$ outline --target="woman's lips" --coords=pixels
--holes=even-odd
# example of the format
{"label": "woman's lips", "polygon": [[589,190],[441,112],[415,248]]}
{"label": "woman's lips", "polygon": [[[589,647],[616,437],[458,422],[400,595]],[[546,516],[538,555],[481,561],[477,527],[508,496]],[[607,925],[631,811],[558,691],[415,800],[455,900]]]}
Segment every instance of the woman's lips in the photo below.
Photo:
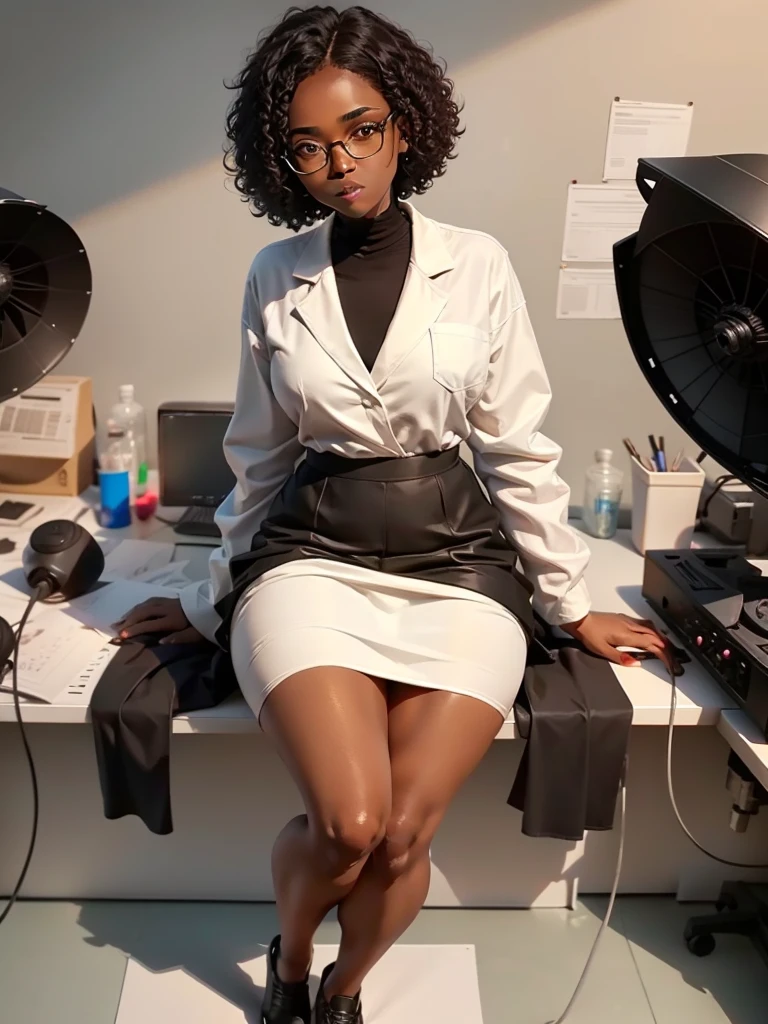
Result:
{"label": "woman's lips", "polygon": [[336,198],[350,202],[355,201],[361,194],[363,190],[363,186],[357,186],[347,190],[338,194]]}

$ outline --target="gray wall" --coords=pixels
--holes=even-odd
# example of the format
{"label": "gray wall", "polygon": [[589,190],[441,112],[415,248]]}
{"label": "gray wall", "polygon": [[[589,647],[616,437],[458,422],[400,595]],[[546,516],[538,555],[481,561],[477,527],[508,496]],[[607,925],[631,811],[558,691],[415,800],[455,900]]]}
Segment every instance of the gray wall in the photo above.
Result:
{"label": "gray wall", "polygon": [[[166,0],[38,2],[0,0],[0,97],[0,184],[46,203],[80,231],[94,267],[94,299],[85,329],[61,371],[93,376],[99,413],[109,407],[119,383],[132,380],[152,419],[161,400],[232,397],[238,361],[240,304],[244,275],[253,254],[280,233],[250,216],[226,181],[220,162],[224,112],[231,96],[221,84],[235,74],[259,30],[284,9],[276,0]],[[445,57],[467,108],[460,157],[419,205],[428,216],[492,232],[509,248],[528,299],[556,396],[546,430],[565,447],[563,472],[580,500],[582,474],[596,446],[610,445],[621,452],[620,437],[664,433],[670,449],[683,439],[641,377],[618,322],[557,322],[554,311],[567,182],[600,180],[610,98],[696,101],[691,153],[768,151],[765,63],[768,7],[764,0],[419,0],[381,0],[377,8],[401,21]]]}

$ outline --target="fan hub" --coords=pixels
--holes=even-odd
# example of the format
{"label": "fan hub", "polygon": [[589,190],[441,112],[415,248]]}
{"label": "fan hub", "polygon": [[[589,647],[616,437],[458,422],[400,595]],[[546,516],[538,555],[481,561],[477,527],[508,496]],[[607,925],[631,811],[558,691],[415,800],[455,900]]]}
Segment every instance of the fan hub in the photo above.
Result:
{"label": "fan hub", "polygon": [[768,356],[768,331],[761,318],[745,306],[733,304],[722,308],[713,328],[716,339],[725,352],[732,356],[741,355],[755,355],[757,349],[760,345],[764,353]]}
{"label": "fan hub", "polygon": [[1,307],[10,296],[13,288],[13,278],[9,264],[0,263],[0,305]]}

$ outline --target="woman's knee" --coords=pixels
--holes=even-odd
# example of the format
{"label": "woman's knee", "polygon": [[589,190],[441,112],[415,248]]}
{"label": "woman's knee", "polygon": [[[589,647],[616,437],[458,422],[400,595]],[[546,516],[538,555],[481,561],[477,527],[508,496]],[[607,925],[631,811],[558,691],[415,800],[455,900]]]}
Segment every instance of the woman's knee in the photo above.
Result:
{"label": "woman's knee", "polygon": [[314,842],[321,858],[334,875],[342,874],[369,856],[381,843],[385,836],[389,809],[375,804],[361,807],[351,803],[336,812],[322,815],[321,819],[311,822],[311,828]]}
{"label": "woman's knee", "polygon": [[430,809],[393,811],[386,824],[384,836],[376,851],[377,861],[381,869],[391,878],[396,878],[408,871],[417,861],[428,856],[431,843],[444,812],[442,808],[428,808]]}

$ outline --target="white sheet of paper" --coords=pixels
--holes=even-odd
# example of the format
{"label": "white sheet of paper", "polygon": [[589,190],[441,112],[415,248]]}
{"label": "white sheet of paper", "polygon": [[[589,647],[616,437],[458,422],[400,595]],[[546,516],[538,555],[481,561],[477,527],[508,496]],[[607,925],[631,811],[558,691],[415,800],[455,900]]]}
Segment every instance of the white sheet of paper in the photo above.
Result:
{"label": "white sheet of paper", "polygon": [[138,581],[171,588],[175,590],[180,589],[190,584],[190,579],[184,573],[184,569],[189,565],[189,561],[174,562],[162,567],[148,570],[134,577]]}
{"label": "white sheet of paper", "polygon": [[0,601],[4,602],[9,601],[25,606],[31,595],[31,591],[27,583],[24,572],[17,558],[12,565],[0,566]]}
{"label": "white sheet of paper", "polygon": [[176,591],[156,585],[132,580],[108,583],[68,603],[65,607],[66,614],[109,637],[117,635],[113,625],[135,606],[153,597],[176,597]]}
{"label": "white sheet of paper", "polygon": [[[474,945],[394,945],[374,967],[364,982],[362,996],[364,1018],[372,1024],[483,1024]],[[263,955],[257,959],[240,964],[241,970],[253,980],[255,1005],[245,1011],[216,992],[204,980],[194,977],[192,965],[154,973],[134,960],[129,960],[124,980],[116,1024],[165,1024],[169,1021],[182,1021],[186,1024],[243,1024],[247,1020],[255,1020],[259,997],[266,983],[266,959]],[[319,945],[315,947],[310,988],[313,999],[322,969],[336,958],[339,947]]]}
{"label": "white sheet of paper", "polygon": [[643,157],[677,157],[686,155],[692,125],[693,105],[620,100],[613,100],[610,115],[603,176],[604,180],[634,180],[639,159]]}
{"label": "white sheet of paper", "polygon": [[[55,704],[57,696],[77,678],[105,646],[105,641],[102,635],[75,622],[60,610],[46,609],[26,623],[22,636],[18,664],[18,680],[20,694]],[[11,678],[7,676],[2,688],[7,691],[11,689]],[[81,702],[87,704],[90,697],[89,693]]]}
{"label": "white sheet of paper", "polygon": [[595,269],[561,268],[559,276],[556,319],[620,319],[620,312],[613,269]]}
{"label": "white sheet of paper", "polygon": [[586,185],[570,184],[568,194],[562,257],[563,262],[607,262],[613,260],[613,245],[636,231],[646,209],[646,204],[635,187],[612,184]]}
{"label": "white sheet of paper", "polygon": [[105,569],[101,578],[105,581],[112,581],[141,578],[142,574],[167,567],[172,560],[174,552],[174,544],[140,540],[123,540],[108,553],[105,560]]}
{"label": "white sheet of paper", "polygon": [[18,396],[7,401],[0,406],[0,454],[8,455],[68,459],[75,453],[77,395],[79,388],[77,384],[43,380],[32,388]]}

